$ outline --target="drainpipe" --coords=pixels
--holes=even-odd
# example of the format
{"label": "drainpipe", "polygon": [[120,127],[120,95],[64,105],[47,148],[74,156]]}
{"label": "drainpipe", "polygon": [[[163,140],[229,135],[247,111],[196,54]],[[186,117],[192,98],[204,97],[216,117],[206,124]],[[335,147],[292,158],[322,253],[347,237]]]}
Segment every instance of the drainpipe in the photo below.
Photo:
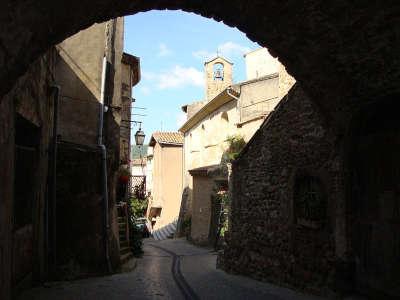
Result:
{"label": "drainpipe", "polygon": [[241,101],[239,100],[241,99],[231,93],[231,91],[232,91],[234,90],[230,87],[228,87],[227,90],[227,94],[231,97],[237,100],[237,101]]}
{"label": "drainpipe", "polygon": [[100,147],[102,155],[102,188],[103,210],[103,232],[104,250],[107,267],[108,272],[112,272],[110,260],[108,239],[109,225],[109,218],[108,195],[107,168],[107,151],[105,146],[103,143],[103,136],[104,114],[105,93],[107,70],[108,65],[106,57],[104,55],[103,60],[102,70],[101,87],[101,92],[99,112],[99,117],[98,140],[98,146]]}
{"label": "drainpipe", "polygon": [[242,119],[240,105],[241,105],[240,100],[240,98],[239,98],[230,92],[234,90],[230,87],[229,86],[226,90],[228,95],[233,98],[236,99],[239,105],[238,104],[239,110],[239,117],[240,121],[239,121],[240,123]]}
{"label": "drainpipe", "polygon": [[[49,188],[48,199],[46,207],[46,225],[45,232],[46,230],[47,255],[48,259],[47,264],[47,277],[50,273],[54,274],[56,265],[56,216],[56,187],[57,165],[57,146],[58,124],[58,110],[60,94],[61,87],[54,84],[50,87],[54,90],[54,95],[53,102],[54,100],[53,111],[53,129],[51,143],[51,150],[49,160],[50,161],[48,174],[49,178]],[[51,229],[49,226],[51,223]]]}

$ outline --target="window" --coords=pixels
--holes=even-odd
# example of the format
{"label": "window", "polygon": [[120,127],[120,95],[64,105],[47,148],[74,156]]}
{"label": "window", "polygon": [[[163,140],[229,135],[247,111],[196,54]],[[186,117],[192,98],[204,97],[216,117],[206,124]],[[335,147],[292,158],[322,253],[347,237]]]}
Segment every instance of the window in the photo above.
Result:
{"label": "window", "polygon": [[326,202],[323,191],[321,182],[318,178],[311,176],[305,176],[297,179],[295,186],[294,197],[294,202],[295,222],[298,224],[303,225],[308,227],[312,227],[316,228],[322,226],[326,219]]}

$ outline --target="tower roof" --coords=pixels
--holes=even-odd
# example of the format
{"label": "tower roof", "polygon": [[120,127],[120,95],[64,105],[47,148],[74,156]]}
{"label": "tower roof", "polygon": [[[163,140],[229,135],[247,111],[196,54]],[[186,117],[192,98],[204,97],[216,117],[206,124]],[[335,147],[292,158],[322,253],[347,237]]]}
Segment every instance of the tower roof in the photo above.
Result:
{"label": "tower roof", "polygon": [[204,65],[208,64],[218,59],[221,59],[230,64],[233,65],[233,63],[229,61],[223,57],[222,57],[218,55],[219,56],[217,56],[214,58],[210,60],[205,62]]}

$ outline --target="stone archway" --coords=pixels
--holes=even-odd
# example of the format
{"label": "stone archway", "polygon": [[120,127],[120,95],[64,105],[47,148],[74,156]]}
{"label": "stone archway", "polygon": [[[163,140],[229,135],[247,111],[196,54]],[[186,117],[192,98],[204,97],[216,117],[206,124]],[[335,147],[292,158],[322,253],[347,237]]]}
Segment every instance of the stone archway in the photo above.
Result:
{"label": "stone archway", "polygon": [[356,101],[399,90],[400,62],[397,58],[400,48],[398,40],[399,28],[400,4],[395,1],[354,4],[346,1],[337,1],[329,4],[320,0],[311,0],[304,2],[271,0],[267,1],[256,1],[226,0],[222,1],[174,0],[78,0],[43,1],[25,0],[7,0],[3,2],[0,14],[0,88],[0,95],[4,95],[12,86],[16,79],[26,71],[30,63],[51,46],[96,22],[104,21],[111,18],[154,9],[180,9],[223,21],[230,26],[235,26],[247,34],[249,38],[269,48],[287,66],[288,70],[316,100],[328,115],[335,118],[341,124],[349,113],[346,104],[359,105]]}
{"label": "stone archway", "polygon": [[[399,92],[400,88],[400,61],[397,56],[400,51],[399,37],[400,33],[400,2],[393,0],[383,2],[373,1],[357,3],[338,1],[329,4],[321,0],[311,0],[300,2],[293,0],[282,1],[274,0],[257,1],[227,0],[216,1],[206,0],[66,0],[53,1],[47,0],[3,0],[0,13],[0,100],[12,88],[18,77],[25,73],[31,63],[53,45],[96,22],[100,22],[116,17],[154,9],[180,9],[218,20],[223,20],[227,25],[236,27],[247,34],[249,38],[267,47],[286,65],[288,70],[299,82],[326,115],[328,121],[335,123],[337,128],[345,127],[353,109],[371,98]],[[11,209],[11,200],[4,205],[6,199],[12,199],[12,179],[9,175],[14,166],[10,160],[13,156],[13,146],[11,142],[14,132],[13,120],[9,115],[13,110],[12,103],[5,103],[0,112],[0,142],[2,153],[0,157],[0,177],[5,179],[0,186],[0,209],[2,220],[7,219],[3,212]],[[0,251],[0,294],[2,296],[3,278],[9,276],[1,270],[9,256]],[[0,227],[0,243],[8,239],[6,229]]]}

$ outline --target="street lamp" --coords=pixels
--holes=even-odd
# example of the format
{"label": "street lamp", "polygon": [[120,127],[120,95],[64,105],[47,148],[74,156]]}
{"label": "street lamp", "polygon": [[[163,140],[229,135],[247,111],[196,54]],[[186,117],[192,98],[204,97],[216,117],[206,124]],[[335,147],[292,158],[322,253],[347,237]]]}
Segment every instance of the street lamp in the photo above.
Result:
{"label": "street lamp", "polygon": [[141,130],[141,126],[140,126],[138,131],[135,134],[135,139],[136,145],[141,146],[144,144],[145,135],[143,131]]}

